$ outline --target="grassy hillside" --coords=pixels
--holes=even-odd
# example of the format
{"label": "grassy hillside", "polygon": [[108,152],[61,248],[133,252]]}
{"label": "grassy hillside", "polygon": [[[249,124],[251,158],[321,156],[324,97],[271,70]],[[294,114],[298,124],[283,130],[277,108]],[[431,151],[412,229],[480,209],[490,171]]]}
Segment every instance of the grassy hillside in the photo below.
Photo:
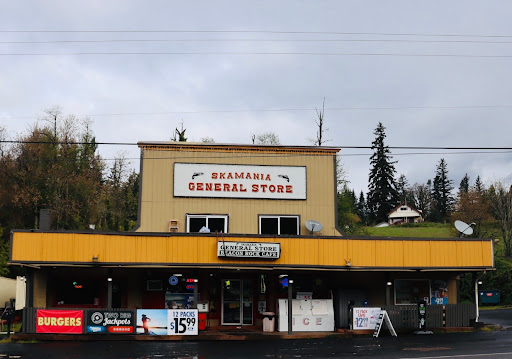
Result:
{"label": "grassy hillside", "polygon": [[417,224],[410,224],[376,228],[374,227],[364,227],[365,232],[372,236],[406,237],[444,238],[452,238],[457,236],[456,231],[450,223],[445,224],[435,223],[421,223]]}

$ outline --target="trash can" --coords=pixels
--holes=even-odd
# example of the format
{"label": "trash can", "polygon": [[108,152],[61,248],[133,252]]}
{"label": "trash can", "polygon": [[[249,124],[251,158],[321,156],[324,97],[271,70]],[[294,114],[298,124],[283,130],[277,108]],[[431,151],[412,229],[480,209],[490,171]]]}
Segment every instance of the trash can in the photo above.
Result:
{"label": "trash can", "polygon": [[273,332],[275,329],[275,313],[273,312],[262,312],[263,320],[263,331],[266,332]]}
{"label": "trash can", "polygon": [[201,330],[206,330],[207,314],[208,313],[198,313],[198,317],[199,321],[198,324],[198,329]]}

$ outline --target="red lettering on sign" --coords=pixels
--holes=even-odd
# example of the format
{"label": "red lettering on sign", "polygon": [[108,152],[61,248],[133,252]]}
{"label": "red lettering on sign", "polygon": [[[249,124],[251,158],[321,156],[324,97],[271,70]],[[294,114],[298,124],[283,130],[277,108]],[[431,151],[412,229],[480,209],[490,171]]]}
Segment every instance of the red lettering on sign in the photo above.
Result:
{"label": "red lettering on sign", "polygon": [[212,179],[217,179],[218,178],[218,174],[216,173],[212,173]]}
{"label": "red lettering on sign", "polygon": [[240,183],[240,192],[247,192],[247,189],[244,188],[242,183],[241,185]]}
{"label": "red lettering on sign", "polygon": [[189,183],[189,190],[192,191],[195,189],[195,184],[193,183]]}
{"label": "red lettering on sign", "polygon": [[305,325],[309,325],[309,318],[304,318],[303,321],[304,326]]}
{"label": "red lettering on sign", "polygon": [[212,183],[206,183],[206,191],[212,191]]}
{"label": "red lettering on sign", "polygon": [[269,187],[269,191],[272,193],[274,193],[276,191],[276,187],[274,185],[270,185]]}
{"label": "red lettering on sign", "polygon": [[261,185],[260,186],[262,190],[262,192],[266,192],[266,188],[269,186],[263,184]]}
{"label": "red lettering on sign", "polygon": [[203,186],[205,185],[202,183],[197,183],[197,189],[198,191],[202,191],[204,188]]}
{"label": "red lettering on sign", "polygon": [[214,185],[215,191],[221,191],[221,184],[217,183]]}
{"label": "red lettering on sign", "polygon": [[286,185],[286,193],[293,193],[292,186],[290,185]]}
{"label": "red lettering on sign", "polygon": [[220,179],[225,179],[225,173],[220,173],[219,178]]}
{"label": "red lettering on sign", "polygon": [[252,184],[252,192],[258,192],[259,190],[258,185],[254,184],[253,186]]}
{"label": "red lettering on sign", "polygon": [[280,193],[284,193],[284,186],[282,185],[277,185],[277,192]]}
{"label": "red lettering on sign", "polygon": [[271,181],[270,175],[268,173],[265,179],[267,181]]}
{"label": "red lettering on sign", "polygon": [[224,184],[224,191],[229,192],[230,190],[230,185],[228,184]]}

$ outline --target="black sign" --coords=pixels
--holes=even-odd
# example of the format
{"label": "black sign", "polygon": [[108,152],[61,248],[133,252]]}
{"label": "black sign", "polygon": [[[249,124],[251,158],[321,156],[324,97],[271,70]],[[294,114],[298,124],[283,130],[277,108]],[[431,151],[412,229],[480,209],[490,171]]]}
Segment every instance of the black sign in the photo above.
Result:
{"label": "black sign", "polygon": [[419,325],[419,329],[422,331],[426,331],[426,302],[424,301],[420,301],[418,304],[418,313]]}
{"label": "black sign", "polygon": [[114,311],[92,310],[87,310],[87,333],[114,334],[134,334],[135,314],[133,311]]}

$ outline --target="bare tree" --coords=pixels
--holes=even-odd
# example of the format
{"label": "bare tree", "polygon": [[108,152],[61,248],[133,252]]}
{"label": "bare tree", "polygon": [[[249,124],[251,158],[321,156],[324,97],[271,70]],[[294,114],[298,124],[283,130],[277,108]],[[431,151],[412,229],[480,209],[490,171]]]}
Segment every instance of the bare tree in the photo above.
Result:
{"label": "bare tree", "polygon": [[214,139],[211,137],[205,136],[207,137],[202,137],[201,140],[202,143],[215,143],[215,139]]}
{"label": "bare tree", "polygon": [[253,144],[264,145],[280,145],[280,141],[278,135],[272,132],[266,132],[258,135],[253,135],[252,138]]}
{"label": "bare tree", "polygon": [[315,108],[317,116],[317,120],[315,122],[317,126],[317,131],[316,138],[314,139],[309,139],[309,141],[313,143],[316,146],[321,146],[328,142],[332,140],[326,140],[324,137],[324,133],[329,129],[324,127],[325,111],[325,99],[324,97],[321,110]]}

